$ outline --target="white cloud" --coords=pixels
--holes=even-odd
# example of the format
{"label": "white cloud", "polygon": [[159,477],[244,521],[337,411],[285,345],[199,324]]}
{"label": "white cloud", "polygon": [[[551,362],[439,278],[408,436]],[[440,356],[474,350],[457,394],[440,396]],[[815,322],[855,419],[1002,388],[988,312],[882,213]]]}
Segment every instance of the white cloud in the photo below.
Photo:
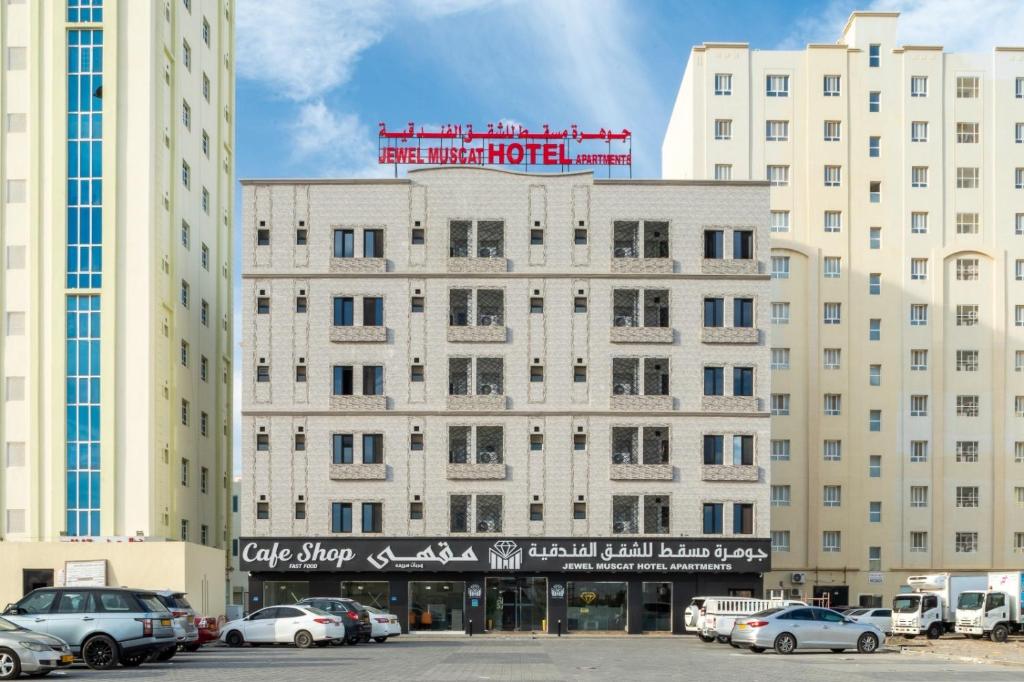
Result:
{"label": "white cloud", "polygon": [[298,158],[314,158],[320,160],[321,174],[326,177],[379,177],[388,175],[388,168],[377,165],[377,147],[372,141],[375,137],[356,114],[334,112],[320,99],[299,105],[297,117],[290,127],[295,152]]}
{"label": "white cloud", "polygon": [[[988,0],[982,3],[975,0],[877,0],[860,9],[868,11],[900,11],[897,40],[899,44],[911,44],[942,45],[948,52],[988,52],[995,46],[1016,46],[1024,44],[1024,3],[1019,0]],[[808,42],[836,42],[850,13],[848,3],[835,0],[822,8],[811,18],[798,21],[793,32],[776,47],[783,49],[802,49]]]}

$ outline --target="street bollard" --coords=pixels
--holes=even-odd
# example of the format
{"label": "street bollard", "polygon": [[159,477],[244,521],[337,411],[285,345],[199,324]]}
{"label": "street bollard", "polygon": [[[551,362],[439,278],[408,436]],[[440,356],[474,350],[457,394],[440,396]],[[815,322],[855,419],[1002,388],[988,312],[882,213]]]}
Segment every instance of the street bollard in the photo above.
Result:
{"label": "street bollard", "polygon": [[473,635],[473,620],[469,618],[468,625],[469,623],[468,630],[468,636],[472,637]]}
{"label": "street bollard", "polygon": [[562,623],[561,619],[558,619],[557,624],[557,636],[561,638],[562,630]]}

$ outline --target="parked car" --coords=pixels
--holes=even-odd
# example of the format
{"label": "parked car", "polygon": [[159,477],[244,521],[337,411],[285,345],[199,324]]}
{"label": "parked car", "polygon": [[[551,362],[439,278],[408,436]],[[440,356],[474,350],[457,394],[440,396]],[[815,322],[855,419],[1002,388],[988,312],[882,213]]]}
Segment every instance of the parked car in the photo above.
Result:
{"label": "parked car", "polygon": [[32,676],[43,676],[53,670],[71,665],[74,657],[67,643],[55,637],[29,630],[9,620],[0,617],[0,680],[15,679],[23,672]]}
{"label": "parked car", "polygon": [[194,620],[198,635],[198,640],[197,642],[199,646],[211,642],[218,641],[220,636],[220,631],[222,622],[226,622],[225,617],[221,616],[216,618],[208,617],[196,617]]}
{"label": "parked car", "polygon": [[869,608],[865,609],[856,609],[845,617],[860,623],[870,623],[876,626],[887,636],[891,635],[892,629],[892,610],[889,608]]}
{"label": "parked car", "polygon": [[297,604],[288,606],[274,606],[261,609],[244,618],[226,623],[221,629],[221,638],[228,646],[237,647],[246,643],[257,644],[286,644],[293,643],[300,648],[307,648],[316,645],[321,646],[342,638],[345,632],[341,618],[308,605]]}
{"label": "parked car", "polygon": [[354,645],[360,642],[368,642],[373,635],[369,611],[360,603],[349,598],[337,597],[310,597],[297,602],[301,605],[313,606],[341,618],[345,626],[344,644]]}
{"label": "parked car", "polygon": [[136,667],[152,657],[177,647],[171,614],[152,591],[107,587],[71,588],[46,587],[34,590],[4,611],[4,617],[19,626],[56,637],[66,642],[73,653],[93,669],[106,670],[116,667],[119,662],[126,667]]}
{"label": "parked car", "polygon": [[684,612],[684,630],[687,632],[699,632],[702,626],[702,610],[706,597],[693,597],[690,603],[686,608]]}
{"label": "parked car", "polygon": [[[198,630],[195,623],[195,614],[194,610],[186,598],[186,593],[168,590],[156,591],[157,597],[171,613],[173,619],[178,648],[187,651],[195,651],[200,647]],[[157,656],[157,660],[169,660],[174,654],[175,649],[168,652],[163,652]]]}
{"label": "parked car", "polygon": [[375,642],[382,643],[386,642],[389,637],[395,637],[401,635],[401,626],[397,616],[376,607],[368,606],[364,608],[369,612],[369,616],[372,628],[371,635]]}
{"label": "parked car", "polygon": [[804,606],[787,606],[767,609],[750,616],[737,619],[732,630],[731,639],[733,645],[759,653],[773,647],[778,654],[790,654],[799,649],[829,649],[836,653],[855,647],[860,653],[874,653],[884,642],[884,634],[878,627],[870,623],[857,623],[829,609]]}

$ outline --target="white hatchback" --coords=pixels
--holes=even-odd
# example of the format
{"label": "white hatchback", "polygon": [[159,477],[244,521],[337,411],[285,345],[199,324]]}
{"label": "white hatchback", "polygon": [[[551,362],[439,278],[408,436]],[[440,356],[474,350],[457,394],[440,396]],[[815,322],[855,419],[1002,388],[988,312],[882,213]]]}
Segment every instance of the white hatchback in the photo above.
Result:
{"label": "white hatchback", "polygon": [[369,612],[372,629],[371,637],[378,643],[383,643],[390,637],[394,637],[401,634],[401,626],[397,616],[376,607],[368,606],[364,605],[364,608]]}
{"label": "white hatchback", "polygon": [[880,629],[887,636],[892,634],[892,611],[888,608],[867,608],[865,609],[858,609],[851,613],[845,614],[847,618],[860,623],[869,623],[874,625]]}
{"label": "white hatchback", "polygon": [[344,627],[340,618],[316,608],[300,605],[268,607],[255,612],[244,618],[226,623],[221,628],[220,640],[233,647],[241,646],[246,643],[263,644],[273,643],[286,644],[293,643],[300,648],[307,648],[314,645],[322,645],[344,638]]}

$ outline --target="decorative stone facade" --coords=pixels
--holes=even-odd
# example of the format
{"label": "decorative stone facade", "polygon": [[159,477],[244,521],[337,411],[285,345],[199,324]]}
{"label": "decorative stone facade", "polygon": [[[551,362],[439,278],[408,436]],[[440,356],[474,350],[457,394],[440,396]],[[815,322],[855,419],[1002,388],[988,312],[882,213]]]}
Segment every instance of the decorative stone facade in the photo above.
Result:
{"label": "decorative stone facade", "polygon": [[760,330],[753,327],[748,328],[744,327],[703,327],[701,331],[701,339],[703,343],[714,344],[757,344],[760,339]]}
{"label": "decorative stone facade", "polygon": [[386,480],[387,476],[386,465],[382,463],[376,464],[352,463],[354,464],[331,464],[329,476],[331,480]]}
{"label": "decorative stone facade", "polygon": [[449,463],[446,467],[446,475],[449,480],[504,480],[506,477],[506,465],[502,463]]}
{"label": "decorative stone facade", "polygon": [[332,326],[330,330],[330,341],[333,343],[382,343],[387,341],[387,328],[382,326]]}
{"label": "decorative stone facade", "polygon": [[670,327],[634,327],[625,326],[621,327],[610,327],[610,342],[615,343],[625,344],[632,343],[657,344],[671,344],[674,339],[674,330]]}
{"label": "decorative stone facade", "polygon": [[447,330],[447,341],[454,343],[505,343],[507,335],[507,331],[505,325],[484,325],[468,326],[449,326]]}
{"label": "decorative stone facade", "polygon": [[673,480],[673,467],[669,464],[611,464],[610,475],[611,480],[620,480],[624,481],[635,480],[656,480],[669,481]]}
{"label": "decorative stone facade", "polygon": [[759,467],[751,465],[703,465],[702,470],[702,481],[744,481],[755,482],[759,480]]}

